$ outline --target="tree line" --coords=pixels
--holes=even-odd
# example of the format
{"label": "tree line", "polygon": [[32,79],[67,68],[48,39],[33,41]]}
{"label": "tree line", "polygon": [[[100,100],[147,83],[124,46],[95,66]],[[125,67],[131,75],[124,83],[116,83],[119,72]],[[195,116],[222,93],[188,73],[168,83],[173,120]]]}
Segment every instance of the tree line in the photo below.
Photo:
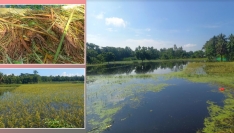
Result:
{"label": "tree line", "polygon": [[26,73],[22,73],[18,76],[13,74],[9,75],[4,74],[0,72],[0,83],[3,84],[33,84],[41,82],[67,82],[71,81],[73,82],[82,81],[83,83],[84,79],[84,76],[70,76],[72,77],[64,76],[46,76],[40,76],[36,70],[35,71],[34,69],[33,74]]}
{"label": "tree line", "polygon": [[207,41],[203,47],[203,48],[205,51],[205,53],[209,61],[213,61],[216,60],[217,57],[220,57],[222,62],[224,57],[226,57],[227,60],[232,61],[234,60],[234,37],[232,33],[228,38],[227,36],[221,33],[220,35],[214,36]]}
{"label": "tree line", "polygon": [[[103,65],[87,66],[87,75],[97,75],[104,74],[102,75],[108,74],[106,75],[113,74],[130,74],[133,72],[137,74],[144,73],[148,73],[155,72],[155,70],[169,69],[172,71],[178,71],[184,68],[182,67],[188,63],[187,61],[170,61],[168,62],[146,62],[142,64],[140,63],[122,64],[117,64]],[[119,69],[116,69],[117,68]]]}
{"label": "tree line", "polygon": [[177,48],[176,43],[173,48],[165,48],[159,49],[159,50],[153,47],[144,47],[139,46],[134,50],[127,46],[125,48],[115,47],[101,47],[92,43],[86,43],[87,52],[86,57],[87,63],[91,64],[107,62],[114,61],[127,61],[138,60],[142,60],[142,63],[144,60],[148,60],[167,59],[172,59],[191,58],[203,58],[205,53],[201,50],[195,51],[196,52],[191,51],[187,52],[181,47]]}

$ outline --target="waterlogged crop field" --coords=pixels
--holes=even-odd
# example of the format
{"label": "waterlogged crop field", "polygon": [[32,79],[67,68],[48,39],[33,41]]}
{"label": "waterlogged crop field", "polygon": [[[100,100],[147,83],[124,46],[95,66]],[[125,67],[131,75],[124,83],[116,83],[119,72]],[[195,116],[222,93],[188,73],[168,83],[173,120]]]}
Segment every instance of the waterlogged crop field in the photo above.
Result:
{"label": "waterlogged crop field", "polygon": [[0,86],[0,90],[5,90],[0,97],[0,127],[3,128],[84,128],[84,83],[78,83],[74,84],[70,83],[55,84],[51,83],[52,84],[31,84],[7,86]]}
{"label": "waterlogged crop field", "polygon": [[[233,111],[234,99],[234,70],[234,64],[229,62],[223,63],[195,62],[197,63],[189,63],[183,71],[173,72],[166,74],[146,74],[124,75],[105,75],[87,76],[87,128],[89,132],[121,132],[125,131],[144,132],[164,132],[168,133],[173,131],[180,132],[186,131],[186,132],[209,133],[219,133],[221,132],[230,133],[234,132],[234,115]],[[217,89],[221,87],[225,88],[225,91],[221,92]]]}

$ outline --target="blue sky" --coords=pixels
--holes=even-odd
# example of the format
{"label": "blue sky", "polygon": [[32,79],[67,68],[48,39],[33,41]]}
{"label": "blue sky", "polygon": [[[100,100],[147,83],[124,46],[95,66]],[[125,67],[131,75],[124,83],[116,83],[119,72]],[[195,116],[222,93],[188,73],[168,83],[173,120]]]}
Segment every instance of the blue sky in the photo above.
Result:
{"label": "blue sky", "polygon": [[199,0],[199,1],[194,0],[189,2],[182,0],[178,0],[174,3],[172,0],[162,1],[162,0],[154,2],[153,0],[146,1],[132,0],[127,1],[121,0],[119,1],[115,0],[110,2],[103,0],[87,0],[87,15],[86,13],[87,21],[87,42],[102,46],[108,46],[121,47],[130,46],[134,51],[137,46],[152,46],[158,49],[172,47],[175,43],[178,47],[182,46],[187,51],[201,50],[201,49],[205,42],[215,35],[222,33],[228,37],[231,33],[234,33],[234,20],[233,13],[234,1],[228,0],[222,2],[221,0],[212,2]]}
{"label": "blue sky", "polygon": [[72,76],[79,75],[77,76],[85,75],[85,70],[83,68],[79,68],[75,69],[74,68],[64,69],[61,68],[57,69],[56,68],[50,69],[40,69],[36,68],[28,69],[29,68],[25,69],[12,69],[14,68],[10,69],[9,68],[7,69],[0,69],[0,73],[1,72],[4,74],[10,75],[8,74],[20,75],[20,73],[28,73],[32,74],[34,70],[37,70],[39,75],[44,76],[51,76],[49,75],[56,76],[58,75],[63,76]]}

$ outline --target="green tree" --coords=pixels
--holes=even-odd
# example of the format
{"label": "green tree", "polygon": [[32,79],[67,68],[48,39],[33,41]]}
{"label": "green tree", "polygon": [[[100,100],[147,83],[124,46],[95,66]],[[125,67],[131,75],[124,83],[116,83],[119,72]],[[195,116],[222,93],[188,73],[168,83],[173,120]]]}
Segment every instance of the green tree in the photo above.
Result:
{"label": "green tree", "polygon": [[144,59],[145,61],[146,57],[146,52],[147,48],[146,47],[142,47],[138,46],[135,51],[136,51],[136,55],[137,59],[143,60],[142,61],[142,63]]}
{"label": "green tree", "polygon": [[1,84],[4,76],[2,72],[0,72],[0,82]]}
{"label": "green tree", "polygon": [[103,63],[105,59],[104,54],[99,54],[97,57],[98,60],[102,63]]}
{"label": "green tree", "polygon": [[104,56],[106,61],[108,62],[109,65],[109,62],[114,60],[115,59],[115,55],[111,52],[107,52],[103,54],[106,56]]}
{"label": "green tree", "polygon": [[38,71],[36,70],[33,71],[34,75],[32,77],[32,82],[34,83],[38,83],[39,81],[40,76],[38,75]]}
{"label": "green tree", "polygon": [[216,46],[216,50],[217,54],[221,56],[221,61],[223,61],[223,55],[225,55],[227,51],[227,40],[225,35],[221,33],[221,34],[217,36],[218,40]]}
{"label": "green tree", "polygon": [[215,57],[216,59],[217,54],[216,53],[216,48],[217,42],[218,40],[216,36],[212,37],[209,41],[206,42],[202,49],[206,50],[205,51],[205,54],[209,61],[212,61]]}
{"label": "green tree", "polygon": [[229,60],[232,61],[234,60],[234,38],[233,34],[231,34],[228,39],[229,39],[229,42],[227,44],[227,51]]}

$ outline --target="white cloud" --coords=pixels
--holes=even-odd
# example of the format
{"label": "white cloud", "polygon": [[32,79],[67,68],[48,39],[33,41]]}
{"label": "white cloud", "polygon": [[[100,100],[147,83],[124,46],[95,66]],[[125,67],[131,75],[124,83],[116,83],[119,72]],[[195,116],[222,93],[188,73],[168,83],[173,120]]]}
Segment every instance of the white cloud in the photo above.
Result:
{"label": "white cloud", "polygon": [[125,27],[126,26],[126,22],[121,18],[114,17],[110,18],[107,18],[105,19],[106,25],[113,25],[119,27]]}
{"label": "white cloud", "polygon": [[188,43],[190,44],[186,44],[182,46],[184,50],[188,51],[186,52],[191,51],[196,51],[202,49],[200,47],[195,44],[194,44]]}
{"label": "white cloud", "polygon": [[65,76],[69,77],[74,76],[81,76],[82,74],[77,73],[73,74],[75,73],[70,73],[63,72],[63,73],[59,75],[61,76]]}
{"label": "white cloud", "polygon": [[108,31],[111,32],[114,30],[111,28],[107,28]]}
{"label": "white cloud", "polygon": [[93,34],[87,34],[87,42],[91,42],[94,43],[94,42],[99,40],[101,36],[100,34],[95,34],[97,35]]}
{"label": "white cloud", "polygon": [[103,12],[99,13],[99,14],[94,17],[98,19],[103,19],[104,17],[104,13]]}
{"label": "white cloud", "polygon": [[139,46],[152,47],[157,48],[159,50],[161,48],[168,48],[173,47],[173,43],[168,41],[157,40],[151,39],[128,39],[124,42],[125,46],[129,46],[130,47],[134,50],[135,50],[135,48]]}
{"label": "white cloud", "polygon": [[149,28],[144,29],[147,31],[151,31],[151,29]]}
{"label": "white cloud", "polygon": [[188,44],[184,45],[185,48],[189,48],[194,47],[197,45],[195,44]]}
{"label": "white cloud", "polygon": [[110,32],[115,32],[118,31],[112,28],[107,28],[106,30]]}

